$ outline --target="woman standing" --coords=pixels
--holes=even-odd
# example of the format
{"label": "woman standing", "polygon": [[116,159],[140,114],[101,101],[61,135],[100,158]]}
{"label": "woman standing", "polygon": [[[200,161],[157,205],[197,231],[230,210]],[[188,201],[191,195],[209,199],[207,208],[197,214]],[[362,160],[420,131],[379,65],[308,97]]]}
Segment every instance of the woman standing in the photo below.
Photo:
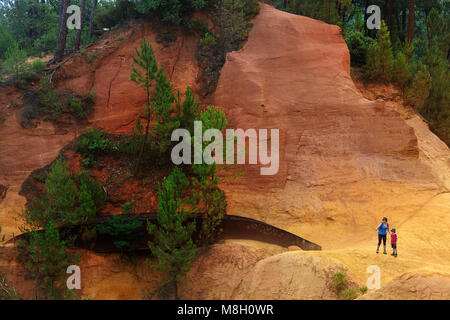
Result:
{"label": "woman standing", "polygon": [[376,229],[378,232],[378,244],[376,252],[378,255],[379,251],[379,248],[382,240],[383,240],[384,252],[382,253],[387,254],[386,249],[386,242],[387,232],[389,232],[389,225],[385,216],[382,220],[382,221],[380,224]]}

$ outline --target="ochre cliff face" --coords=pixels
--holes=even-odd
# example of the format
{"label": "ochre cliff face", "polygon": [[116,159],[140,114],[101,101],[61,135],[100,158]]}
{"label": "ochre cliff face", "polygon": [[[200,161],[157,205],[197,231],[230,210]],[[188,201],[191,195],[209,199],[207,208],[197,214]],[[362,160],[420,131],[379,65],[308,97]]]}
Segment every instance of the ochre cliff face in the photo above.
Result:
{"label": "ochre cliff face", "polygon": [[[151,43],[158,61],[163,67],[166,74],[173,84],[175,90],[179,89],[182,96],[188,85],[195,93],[198,88],[197,80],[198,68],[195,53],[198,41],[198,35],[177,33],[177,41],[165,44],[156,42],[157,34],[153,25],[149,23],[137,23],[112,32],[102,40],[86,49],[84,53],[68,59],[54,75],[57,90],[69,89],[81,94],[86,94],[90,91],[96,91],[96,104],[89,116],[89,127],[97,127],[112,133],[130,133],[138,114],[142,114],[142,107],[146,102],[145,92],[141,87],[130,80],[132,57],[140,46],[144,37]],[[6,122],[0,125],[0,184],[8,187],[5,197],[0,203],[0,224],[7,239],[11,238],[13,233],[17,234],[19,223],[13,219],[22,209],[26,201],[24,197],[18,195],[21,185],[33,170],[44,167],[53,161],[63,147],[72,141],[81,133],[85,126],[67,123],[62,126],[41,120],[36,128],[25,129],[20,124],[22,110],[13,105],[22,103],[22,94],[12,86],[0,90],[0,119],[6,117]]]}
{"label": "ochre cliff face", "polygon": [[[256,18],[248,40],[242,50],[228,54],[214,97],[214,103],[225,111],[231,128],[280,129],[280,166],[278,174],[273,176],[260,176],[259,166],[248,166],[245,177],[223,184],[228,202],[228,212],[260,219],[295,232],[307,232],[316,226],[330,223],[332,228],[340,224],[349,227],[365,224],[372,230],[383,216],[389,216],[396,223],[400,223],[419,208],[434,195],[444,190],[440,181],[419,158],[419,149],[414,131],[393,107],[381,101],[370,101],[363,98],[350,77],[350,56],[339,27],[308,18],[279,11],[268,5],[262,5],[261,12]],[[331,232],[310,232],[312,239],[318,243],[324,242]],[[341,232],[333,232],[338,239]],[[307,222],[313,223],[305,228]]]}
{"label": "ochre cliff face", "polygon": [[[328,287],[330,274],[346,266],[361,286],[365,285],[367,265],[379,265],[382,271],[382,285],[397,278],[381,295],[367,296],[371,298],[390,297],[399,287],[406,292],[413,286],[419,291],[436,291],[438,297],[448,297],[448,268],[450,264],[450,153],[448,147],[439,140],[416,114],[404,115],[400,102],[369,101],[362,96],[350,77],[349,53],[338,27],[304,17],[288,14],[262,4],[247,42],[241,50],[229,54],[212,101],[226,112],[230,128],[280,129],[280,167],[277,176],[261,176],[259,166],[248,166],[244,176],[235,180],[223,177],[221,187],[226,191],[229,213],[255,218],[288,230],[321,245],[324,250],[319,252],[293,251],[269,246],[264,243],[238,240],[217,244],[193,263],[185,284],[180,289],[182,298],[326,299],[335,297]],[[178,34],[178,40],[166,46],[156,42],[156,35],[150,24],[137,23],[113,32],[78,56],[66,62],[54,76],[58,89],[71,89],[82,95],[92,90],[96,92],[97,102],[89,118],[90,126],[116,133],[129,133],[145,101],[144,90],[129,80],[133,53],[145,36],[153,46],[156,57],[176,89],[183,91],[188,84],[197,92],[199,70],[195,56],[198,36]],[[79,135],[85,127],[66,123],[63,127],[42,121],[34,130],[20,127],[20,110],[14,107],[12,101],[21,102],[20,92],[8,86],[0,91],[0,119],[5,116],[6,122],[0,125],[0,184],[8,188],[3,199],[5,187],[0,189],[0,224],[9,239],[19,224],[14,219],[15,213],[22,210],[26,199],[17,193],[22,183],[31,172],[52,162],[63,147]],[[94,299],[139,299],[155,288],[161,277],[146,265],[143,257],[137,266],[119,259],[116,255],[102,255],[80,249],[83,282],[82,295]],[[387,216],[392,227],[399,228],[399,258],[375,254],[376,238],[375,228],[382,216]],[[9,260],[0,259],[0,267],[8,271],[10,281],[19,288],[28,288],[33,285],[23,280],[25,276],[11,253]],[[447,280],[444,284],[424,279],[437,276]],[[436,297],[428,294],[408,295],[404,297]]]}

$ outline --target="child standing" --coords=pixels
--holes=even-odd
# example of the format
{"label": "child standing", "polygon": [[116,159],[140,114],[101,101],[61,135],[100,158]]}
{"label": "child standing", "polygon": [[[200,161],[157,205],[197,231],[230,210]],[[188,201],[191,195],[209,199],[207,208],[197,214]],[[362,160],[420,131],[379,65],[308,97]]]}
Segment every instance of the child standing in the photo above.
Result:
{"label": "child standing", "polygon": [[397,237],[396,230],[397,229],[393,228],[391,230],[391,244],[393,251],[392,256],[397,257]]}

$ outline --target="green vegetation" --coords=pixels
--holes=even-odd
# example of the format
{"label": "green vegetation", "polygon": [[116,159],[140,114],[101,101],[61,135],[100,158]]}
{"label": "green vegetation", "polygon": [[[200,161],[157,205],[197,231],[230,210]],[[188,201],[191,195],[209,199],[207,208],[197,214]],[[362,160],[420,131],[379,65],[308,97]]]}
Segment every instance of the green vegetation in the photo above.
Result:
{"label": "green vegetation", "polygon": [[78,96],[72,97],[70,101],[69,102],[69,111],[75,118],[79,120],[83,120],[86,119],[88,114],[90,110],[94,104],[96,95],[95,92],[91,91],[85,96]]}
{"label": "green vegetation", "polygon": [[362,294],[364,294],[368,292],[368,287],[366,286],[362,286],[364,287],[360,287],[359,290],[361,293]]}
{"label": "green vegetation", "polygon": [[91,166],[95,164],[98,156],[107,152],[114,151],[118,151],[118,145],[106,138],[106,134],[102,131],[98,129],[91,129],[86,131],[78,140],[76,144],[76,149],[83,157],[82,163],[87,166]]}
{"label": "green vegetation", "polygon": [[[333,289],[338,297],[345,300],[353,300],[357,298],[358,296],[358,292],[356,288],[351,287],[345,270],[340,270],[342,271],[336,271],[333,275],[331,279],[331,284],[332,282]],[[364,292],[361,289],[360,292]]]}
{"label": "green vegetation", "polygon": [[58,115],[62,112],[62,108],[61,104],[59,100],[59,93],[55,90],[52,82],[49,75],[45,75],[41,78],[38,91],[38,95],[40,104],[42,109],[42,112],[47,115],[52,119],[56,119]]}
{"label": "green vegetation", "polygon": [[137,6],[136,7],[137,11],[143,14],[153,13],[157,13],[162,17],[162,21],[171,23],[176,24],[182,24],[185,20],[187,15],[194,10],[198,10],[206,6],[207,0],[173,0],[169,1],[151,0],[142,0],[137,2]]}
{"label": "green vegetation", "polygon": [[212,34],[208,32],[206,32],[202,38],[200,40],[200,46],[202,49],[206,49],[213,46],[217,45],[216,37]]}
{"label": "green vegetation", "polygon": [[342,298],[345,300],[353,300],[357,298],[358,297],[358,293],[356,289],[354,288],[347,288],[341,292]]}
{"label": "green vegetation", "polygon": [[[405,100],[413,106],[430,124],[430,129],[436,133],[443,141],[450,145],[450,76],[448,72],[450,65],[450,14],[448,0],[416,0],[414,14],[409,8],[411,1],[374,0],[369,4],[378,5],[382,10],[382,26],[380,30],[370,30],[364,25],[368,15],[364,13],[366,8],[364,2],[353,0],[293,0],[287,1],[279,0],[274,2],[278,8],[294,13],[304,15],[333,24],[337,24],[341,27],[350,52],[352,66],[362,67],[365,72],[366,80],[374,82],[395,82],[402,90]],[[408,20],[413,22],[410,27]]]}
{"label": "green vegetation", "polygon": [[134,242],[142,236],[142,228],[143,222],[135,218],[131,211],[134,200],[124,205],[121,214],[110,217],[103,223],[97,225],[97,229],[100,234],[105,234],[113,238],[113,243],[122,253],[133,254],[136,248]]}
{"label": "green vegetation", "polygon": [[200,40],[196,56],[200,63],[202,70],[201,79],[206,94],[211,93],[215,90],[220,75],[220,71],[225,62],[225,57],[228,52],[238,50],[242,42],[246,40],[253,24],[249,21],[257,15],[260,9],[256,0],[219,0],[211,1],[210,8],[211,15],[219,33],[214,34],[212,30],[208,30],[208,28],[200,28],[200,34],[204,36]]}
{"label": "green vegetation", "polygon": [[51,220],[46,226],[45,230],[41,231],[32,231],[29,235],[29,239],[20,241],[18,247],[20,254],[20,258],[26,269],[36,282],[36,298],[59,299],[70,296],[71,292],[65,288],[65,283],[61,283],[68,266],[79,261],[79,257],[68,253],[66,241],[61,239],[59,232]]}
{"label": "green vegetation", "polygon": [[139,173],[141,164],[142,163],[148,141],[150,128],[151,116],[151,88],[154,87],[156,81],[158,81],[158,75],[162,74],[162,68],[160,73],[159,70],[158,65],[154,55],[153,49],[144,37],[140,50],[136,50],[136,56],[132,57],[134,62],[130,76],[131,81],[140,84],[146,93],[146,99],[147,103],[143,107],[144,113],[144,117],[146,121],[145,132],[142,129],[141,122],[137,121],[133,133],[139,141],[140,144],[138,156],[135,168],[135,174]]}
{"label": "green vegetation", "polygon": [[46,67],[45,63],[40,60],[35,60],[31,62],[27,62],[27,53],[23,50],[19,48],[17,42],[13,42],[13,43],[6,51],[4,55],[4,60],[1,66],[4,74],[11,74],[14,78],[15,83],[19,85],[23,85],[26,81],[36,79],[37,75]]}
{"label": "green vegetation", "polygon": [[[192,170],[194,174],[192,178],[192,195],[186,200],[191,206],[191,212],[196,213],[203,213],[206,214],[201,227],[200,238],[200,244],[207,245],[214,243],[221,232],[220,226],[226,207],[226,202],[224,193],[218,188],[219,180],[217,173],[217,166],[215,162],[209,163],[205,162],[201,164],[192,164]],[[225,129],[227,122],[225,115],[221,110],[210,106],[199,115],[199,119],[202,123],[203,130],[214,129],[221,131]],[[204,141],[201,150],[199,150],[202,154],[209,143]]]}
{"label": "green vegetation", "polygon": [[104,193],[98,183],[90,177],[88,172],[83,171],[78,175],[77,180],[79,186],[78,191],[75,182],[70,176],[67,170],[67,166],[61,159],[57,159],[52,165],[49,173],[45,179],[45,188],[44,192],[40,198],[35,198],[22,215],[27,226],[33,230],[45,227],[51,222],[64,225],[79,224],[83,224],[87,223],[96,216],[97,212],[101,210],[106,199]]}
{"label": "green vegetation", "polygon": [[180,181],[185,181],[181,185],[186,185],[187,179],[179,168],[175,168],[169,176],[165,178],[159,188],[158,195],[159,210],[158,212],[157,225],[148,222],[148,232],[155,238],[148,244],[153,256],[157,258],[157,264],[148,258],[147,262],[155,269],[165,274],[164,284],[160,287],[168,286],[173,288],[173,297],[178,300],[178,284],[188,271],[195,255],[195,246],[191,238],[191,236],[195,228],[195,222],[188,223],[186,214],[181,206],[180,193],[181,195]]}
{"label": "green vegetation", "polygon": [[386,25],[383,21],[381,27],[381,28],[377,35],[377,41],[373,42],[369,48],[367,53],[367,57],[365,71],[367,78],[371,80],[376,80],[387,81],[391,80],[392,76],[393,66],[393,58],[392,47],[390,38],[390,34]]}

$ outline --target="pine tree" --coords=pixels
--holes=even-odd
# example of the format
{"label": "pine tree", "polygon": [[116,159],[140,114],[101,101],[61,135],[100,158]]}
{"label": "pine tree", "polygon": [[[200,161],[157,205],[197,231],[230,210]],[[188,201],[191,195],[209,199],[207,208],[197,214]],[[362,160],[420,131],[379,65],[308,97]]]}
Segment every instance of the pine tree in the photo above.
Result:
{"label": "pine tree", "polygon": [[189,130],[191,137],[194,133],[194,122],[198,115],[200,104],[198,100],[192,92],[189,86],[186,88],[184,101],[182,102],[180,97],[180,93],[178,90],[176,102],[177,117],[180,123],[180,127]]}
{"label": "pine tree", "polygon": [[404,90],[410,78],[408,58],[403,51],[399,51],[397,54],[394,64],[393,73],[393,79],[397,81],[402,89]]}
{"label": "pine tree", "polygon": [[[205,213],[199,237],[201,245],[208,245],[214,243],[222,231],[220,227],[226,207],[226,200],[223,191],[218,188],[219,182],[219,178],[216,173],[217,167],[216,163],[208,164],[204,162],[202,164],[192,164],[192,170],[195,175],[192,179],[192,195],[187,200],[191,207],[191,213]],[[225,115],[220,109],[210,106],[201,113],[198,118],[202,123],[202,127],[204,131],[211,129],[217,129],[221,131],[225,129],[227,122]],[[208,143],[204,141],[199,152],[203,153]]]}
{"label": "pine tree", "polygon": [[163,72],[163,68],[161,67],[158,72],[156,78],[156,82],[153,93],[150,100],[153,113],[155,114],[156,123],[155,134],[155,139],[153,141],[153,149],[157,148],[160,154],[163,155],[167,152],[171,144],[171,135],[173,130],[179,127],[180,123],[174,116],[174,111],[172,107],[175,100],[173,93],[173,89],[172,85]]}
{"label": "pine tree", "polygon": [[417,68],[417,72],[415,74],[410,87],[406,90],[406,97],[407,101],[413,105],[417,110],[421,110],[430,93],[431,88],[432,84],[431,77],[427,67],[421,63],[419,63]]}
{"label": "pine tree", "polygon": [[139,172],[141,164],[143,160],[146,145],[148,141],[151,118],[151,100],[150,102],[151,94],[151,89],[157,79],[158,69],[157,61],[156,61],[152,47],[144,37],[140,51],[136,49],[136,56],[133,56],[133,62],[132,71],[130,77],[131,81],[140,84],[146,93],[147,104],[143,106],[144,112],[144,116],[146,120],[145,132],[143,136],[135,169],[135,175]]}
{"label": "pine tree", "polygon": [[390,37],[390,33],[384,21],[382,21],[381,28],[377,34],[377,41],[372,44],[369,48],[367,58],[367,62],[365,72],[367,77],[372,80],[390,81],[392,77],[393,62],[393,58],[392,47]]}
{"label": "pine tree", "polygon": [[76,31],[76,36],[74,44],[74,49],[75,51],[79,51],[80,47],[82,33],[84,21],[84,14],[85,10],[86,0],[81,0],[81,10],[80,14],[81,16],[80,27],[81,28]]}
{"label": "pine tree", "polygon": [[78,210],[73,220],[76,220],[77,223],[85,224],[91,221],[96,215],[98,210],[96,205],[94,193],[93,192],[94,186],[99,187],[90,180],[89,172],[83,172],[80,176],[80,182],[78,194],[79,204]]}
{"label": "pine tree", "polygon": [[56,49],[54,55],[54,61],[57,62],[61,61],[64,55],[65,48],[68,31],[67,22],[68,16],[67,9],[70,4],[70,0],[61,0],[60,3],[59,16],[60,14],[59,21],[59,32],[57,44]]}
{"label": "pine tree", "polygon": [[66,242],[60,238],[59,232],[52,221],[49,221],[44,231],[35,231],[31,232],[28,244],[21,242],[18,249],[21,253],[21,257],[27,270],[31,273],[36,282],[39,293],[44,295],[47,299],[58,299],[63,298],[65,290],[57,286],[57,282],[63,278],[67,267],[80,259],[76,256],[69,255],[67,251]]}
{"label": "pine tree", "polygon": [[158,205],[159,211],[156,225],[149,222],[147,227],[150,235],[153,235],[153,241],[149,242],[149,247],[153,256],[157,259],[158,263],[155,263],[149,259],[147,261],[153,268],[165,274],[165,283],[160,287],[167,286],[172,287],[174,298],[178,300],[178,286],[179,282],[187,273],[195,255],[195,246],[191,238],[192,234],[195,229],[195,222],[188,223],[186,214],[181,206],[180,196],[181,196],[180,185],[186,185],[187,179],[177,166],[168,177],[163,179],[163,182],[158,191]]}
{"label": "pine tree", "polygon": [[6,50],[5,56],[5,60],[3,63],[3,68],[5,71],[5,73],[12,74],[14,75],[14,79],[16,83],[21,83],[23,79],[23,75],[25,71],[26,67],[26,61],[27,55],[25,51],[20,49],[17,42],[13,42],[11,46]]}
{"label": "pine tree", "polygon": [[51,167],[51,170],[45,182],[45,187],[48,195],[49,205],[48,219],[57,222],[70,222],[73,218],[73,209],[75,205],[76,197],[76,187],[73,180],[71,179],[67,170],[67,165],[61,159],[57,159]]}

